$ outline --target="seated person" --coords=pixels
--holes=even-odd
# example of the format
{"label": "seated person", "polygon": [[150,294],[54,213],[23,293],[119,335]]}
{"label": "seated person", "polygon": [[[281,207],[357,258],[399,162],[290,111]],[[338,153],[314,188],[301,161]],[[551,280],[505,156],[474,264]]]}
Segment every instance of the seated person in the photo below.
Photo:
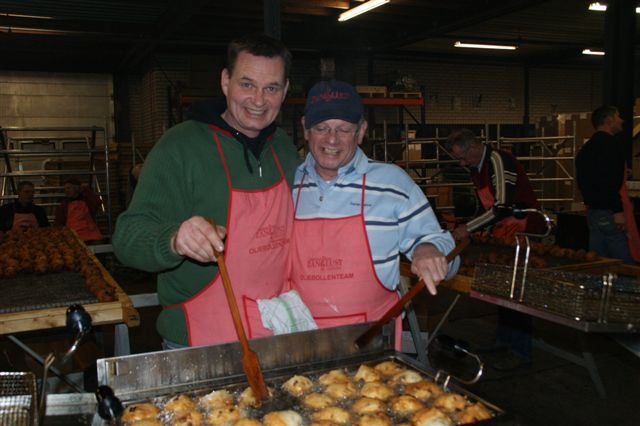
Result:
{"label": "seated person", "polygon": [[11,230],[44,227],[49,226],[49,222],[45,210],[41,207],[34,204],[33,202],[35,190],[33,183],[27,181],[23,181],[18,184],[18,198],[15,202],[3,205],[0,209],[0,233]]}
{"label": "seated person", "polygon": [[101,240],[103,237],[95,221],[95,217],[101,205],[101,201],[97,194],[88,188],[82,188],[80,182],[77,178],[71,177],[65,180],[64,185],[65,198],[56,210],[54,225],[59,226],[65,226],[75,231],[83,241],[94,241]]}

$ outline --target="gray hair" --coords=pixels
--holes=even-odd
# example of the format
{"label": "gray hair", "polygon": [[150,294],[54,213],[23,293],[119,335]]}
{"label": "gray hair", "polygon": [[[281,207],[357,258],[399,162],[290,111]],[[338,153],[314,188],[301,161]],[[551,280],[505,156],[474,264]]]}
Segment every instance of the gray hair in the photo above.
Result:
{"label": "gray hair", "polygon": [[475,134],[471,130],[464,128],[453,130],[449,135],[445,144],[447,150],[451,150],[455,146],[459,146],[466,149],[473,144],[478,143]]}

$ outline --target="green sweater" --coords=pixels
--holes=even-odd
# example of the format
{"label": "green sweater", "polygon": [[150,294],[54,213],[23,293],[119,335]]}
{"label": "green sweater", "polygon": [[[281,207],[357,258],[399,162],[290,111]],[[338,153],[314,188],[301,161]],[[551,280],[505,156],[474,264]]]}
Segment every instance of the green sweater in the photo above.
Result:
{"label": "green sweater", "polygon": [[[205,123],[190,120],[173,127],[165,133],[147,157],[137,186],[129,208],[119,216],[113,238],[114,252],[123,264],[146,271],[158,273],[158,294],[160,303],[165,307],[158,318],[157,329],[161,336],[167,340],[186,345],[188,341],[185,317],[181,307],[166,307],[183,302],[194,295],[213,279],[218,270],[215,264],[201,264],[173,253],[170,247],[170,239],[177,231],[182,222],[194,216],[212,217],[218,224],[226,224],[229,195],[228,181],[214,138],[214,131]],[[282,129],[278,129],[266,143],[259,160],[248,150],[246,160],[243,145],[226,132],[216,129],[235,188],[254,190],[269,187],[279,180],[280,174],[272,154],[273,147],[290,186],[299,160],[294,145]],[[248,170],[247,159],[252,166],[253,174]]]}

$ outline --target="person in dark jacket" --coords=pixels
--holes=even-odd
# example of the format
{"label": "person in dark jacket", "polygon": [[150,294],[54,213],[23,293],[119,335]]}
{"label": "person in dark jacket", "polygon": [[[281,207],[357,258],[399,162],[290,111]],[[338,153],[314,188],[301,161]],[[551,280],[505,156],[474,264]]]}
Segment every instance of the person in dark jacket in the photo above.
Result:
{"label": "person in dark jacket", "polygon": [[[493,207],[501,206],[540,209],[540,205],[522,166],[511,153],[493,149],[477,140],[475,134],[467,129],[453,130],[449,136],[446,145],[452,156],[460,165],[468,168],[480,202],[485,209],[483,213],[466,224],[460,225],[453,230],[453,237],[458,240],[466,238],[472,232],[484,229],[488,230],[494,238],[513,238],[516,233],[544,234],[547,229],[543,216],[537,213],[529,213],[523,218],[517,218],[509,215],[505,217],[499,214],[499,210]],[[496,347],[508,350],[504,357],[492,365],[496,370],[511,370],[530,364],[532,320],[530,316],[506,308],[498,307],[498,322],[496,334]]]}
{"label": "person in dark jacket", "polygon": [[578,186],[587,209],[587,221],[589,229],[589,248],[604,257],[617,258],[629,264],[640,261],[640,242],[631,203],[626,188],[626,163],[624,145],[618,138],[623,129],[623,121],[616,106],[603,106],[593,111],[591,119],[596,131],[580,150],[576,157],[576,174]]}
{"label": "person in dark jacket", "polygon": [[43,227],[49,226],[49,222],[45,211],[42,207],[38,206],[33,203],[35,188],[32,182],[27,181],[23,181],[18,184],[18,198],[15,202],[3,205],[0,209],[0,232],[5,232],[14,229],[19,229]]}
{"label": "person in dark jacket", "polygon": [[547,231],[543,216],[536,213],[529,213],[523,218],[516,218],[512,216],[502,217],[494,207],[499,206],[540,209],[540,205],[530,183],[524,168],[510,152],[494,149],[487,145],[482,144],[469,129],[459,129],[454,131],[448,136],[447,147],[453,157],[462,166],[468,168],[478,197],[485,211],[467,223],[459,225],[453,232],[454,238],[461,240],[465,238],[472,232],[483,229],[489,229],[494,237],[501,238],[510,238],[517,232],[537,233],[541,234]]}

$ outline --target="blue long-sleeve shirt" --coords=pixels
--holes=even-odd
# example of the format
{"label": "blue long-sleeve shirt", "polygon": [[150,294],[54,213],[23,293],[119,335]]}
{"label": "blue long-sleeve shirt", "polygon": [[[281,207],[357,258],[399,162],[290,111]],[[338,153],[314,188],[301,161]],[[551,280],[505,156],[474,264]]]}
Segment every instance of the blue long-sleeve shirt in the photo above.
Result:
{"label": "blue long-sleeve shirt", "polygon": [[[360,201],[362,186],[362,177],[366,173],[366,185],[364,214],[366,230],[370,245],[376,274],[386,288],[394,290],[399,282],[399,265],[401,253],[411,260],[416,246],[426,242],[436,246],[445,255],[454,248],[455,244],[450,233],[442,229],[429,202],[423,192],[403,170],[396,166],[371,160],[358,148],[352,161],[339,169],[336,178],[328,182],[319,177],[315,169],[315,161],[310,153],[305,160],[297,169],[293,187],[294,204],[298,198],[298,192],[302,178],[306,174],[297,206],[296,217],[301,219],[320,218],[339,218],[360,214]],[[450,263],[448,277],[452,277],[457,271],[459,264],[459,258]]]}

